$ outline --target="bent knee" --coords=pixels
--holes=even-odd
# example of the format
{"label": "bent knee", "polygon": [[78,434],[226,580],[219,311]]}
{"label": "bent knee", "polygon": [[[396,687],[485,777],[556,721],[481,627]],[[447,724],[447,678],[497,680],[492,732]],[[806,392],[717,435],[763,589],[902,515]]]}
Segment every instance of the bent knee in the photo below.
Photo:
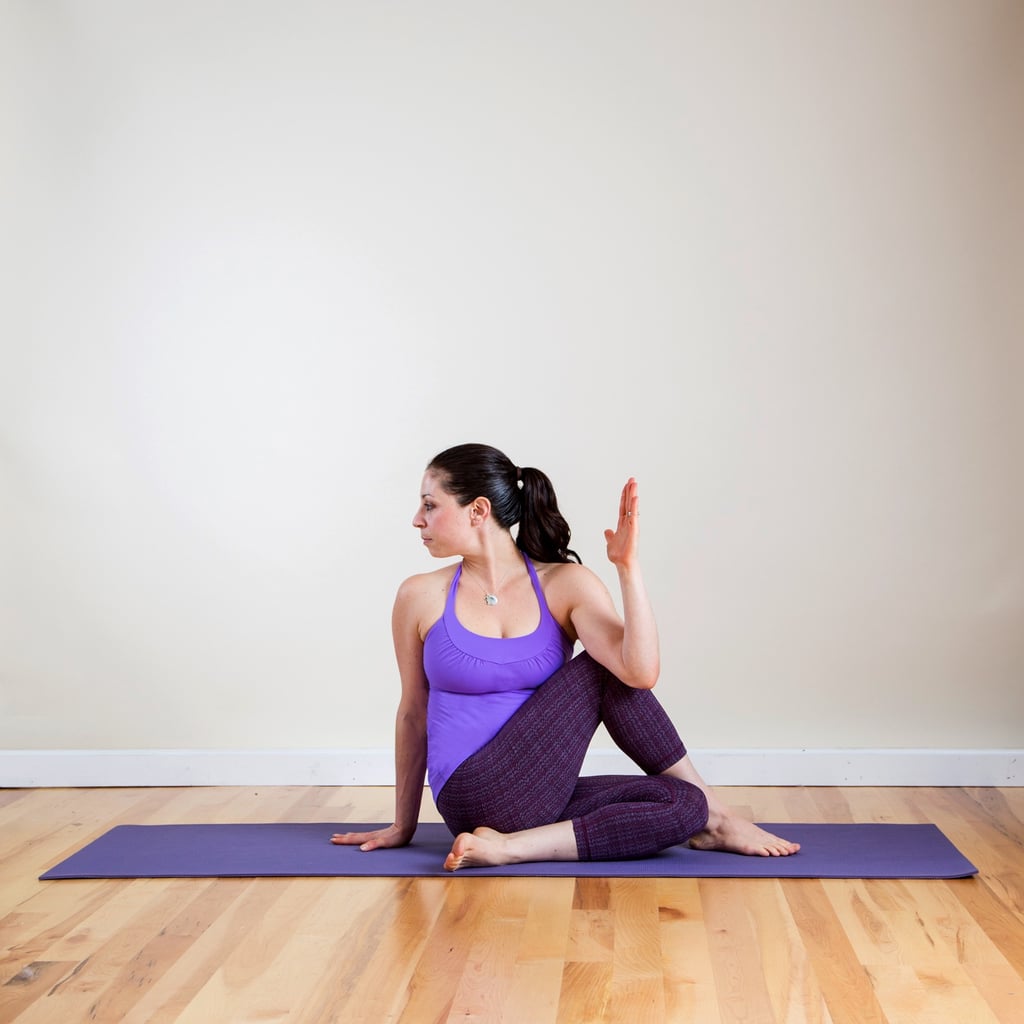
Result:
{"label": "bent knee", "polygon": [[673,802],[679,809],[681,818],[685,823],[685,828],[689,829],[688,836],[695,834],[703,829],[708,821],[709,811],[707,796],[701,788],[693,783],[668,776],[660,776],[664,781],[670,784]]}

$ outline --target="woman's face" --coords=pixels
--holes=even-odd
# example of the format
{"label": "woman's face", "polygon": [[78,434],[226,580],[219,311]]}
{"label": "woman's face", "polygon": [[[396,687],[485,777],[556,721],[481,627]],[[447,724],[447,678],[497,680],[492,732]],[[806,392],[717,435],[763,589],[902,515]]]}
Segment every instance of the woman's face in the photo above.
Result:
{"label": "woman's face", "polygon": [[448,557],[463,553],[470,520],[469,506],[460,506],[454,497],[442,489],[439,477],[428,471],[424,476],[421,486],[420,504],[411,524],[420,531],[422,541],[433,557]]}

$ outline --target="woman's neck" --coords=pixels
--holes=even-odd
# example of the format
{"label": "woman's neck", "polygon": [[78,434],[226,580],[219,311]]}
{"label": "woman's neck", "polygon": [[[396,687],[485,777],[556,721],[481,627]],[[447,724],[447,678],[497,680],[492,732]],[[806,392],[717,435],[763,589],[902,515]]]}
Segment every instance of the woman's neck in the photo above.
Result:
{"label": "woman's neck", "polygon": [[519,570],[525,571],[523,554],[509,535],[506,543],[486,545],[482,551],[464,554],[462,561],[463,572],[468,573],[483,587],[489,591],[494,592],[516,575]]}

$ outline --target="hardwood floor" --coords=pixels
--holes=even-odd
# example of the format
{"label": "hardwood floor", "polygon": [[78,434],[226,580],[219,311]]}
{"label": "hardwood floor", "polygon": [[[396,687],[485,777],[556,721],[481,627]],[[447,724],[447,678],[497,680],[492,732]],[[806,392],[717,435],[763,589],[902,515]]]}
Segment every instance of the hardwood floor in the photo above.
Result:
{"label": "hardwood floor", "polygon": [[390,788],[0,790],[0,1023],[11,1024],[97,1022],[383,1022],[502,1021],[518,1024],[625,1022],[900,1024],[1017,1024],[1024,1019],[1024,789],[725,788],[718,793],[758,821],[935,822],[980,869],[974,879],[947,881],[610,879],[235,879],[38,882],[39,873],[117,823],[386,820],[393,804]]}

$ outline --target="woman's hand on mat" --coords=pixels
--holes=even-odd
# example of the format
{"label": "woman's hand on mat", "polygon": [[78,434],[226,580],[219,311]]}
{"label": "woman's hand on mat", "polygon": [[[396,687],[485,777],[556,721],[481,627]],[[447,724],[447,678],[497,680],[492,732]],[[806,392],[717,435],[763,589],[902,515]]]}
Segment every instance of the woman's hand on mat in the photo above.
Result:
{"label": "woman's hand on mat", "polygon": [[331,842],[336,845],[358,845],[362,851],[369,851],[381,848],[391,848],[405,846],[410,842],[414,833],[393,824],[387,828],[366,832],[339,833],[332,836]]}
{"label": "woman's hand on mat", "polygon": [[616,528],[604,530],[607,547],[607,556],[614,565],[627,567],[636,561],[638,553],[639,515],[639,502],[637,481],[631,477],[624,486],[620,499],[619,512]]}

